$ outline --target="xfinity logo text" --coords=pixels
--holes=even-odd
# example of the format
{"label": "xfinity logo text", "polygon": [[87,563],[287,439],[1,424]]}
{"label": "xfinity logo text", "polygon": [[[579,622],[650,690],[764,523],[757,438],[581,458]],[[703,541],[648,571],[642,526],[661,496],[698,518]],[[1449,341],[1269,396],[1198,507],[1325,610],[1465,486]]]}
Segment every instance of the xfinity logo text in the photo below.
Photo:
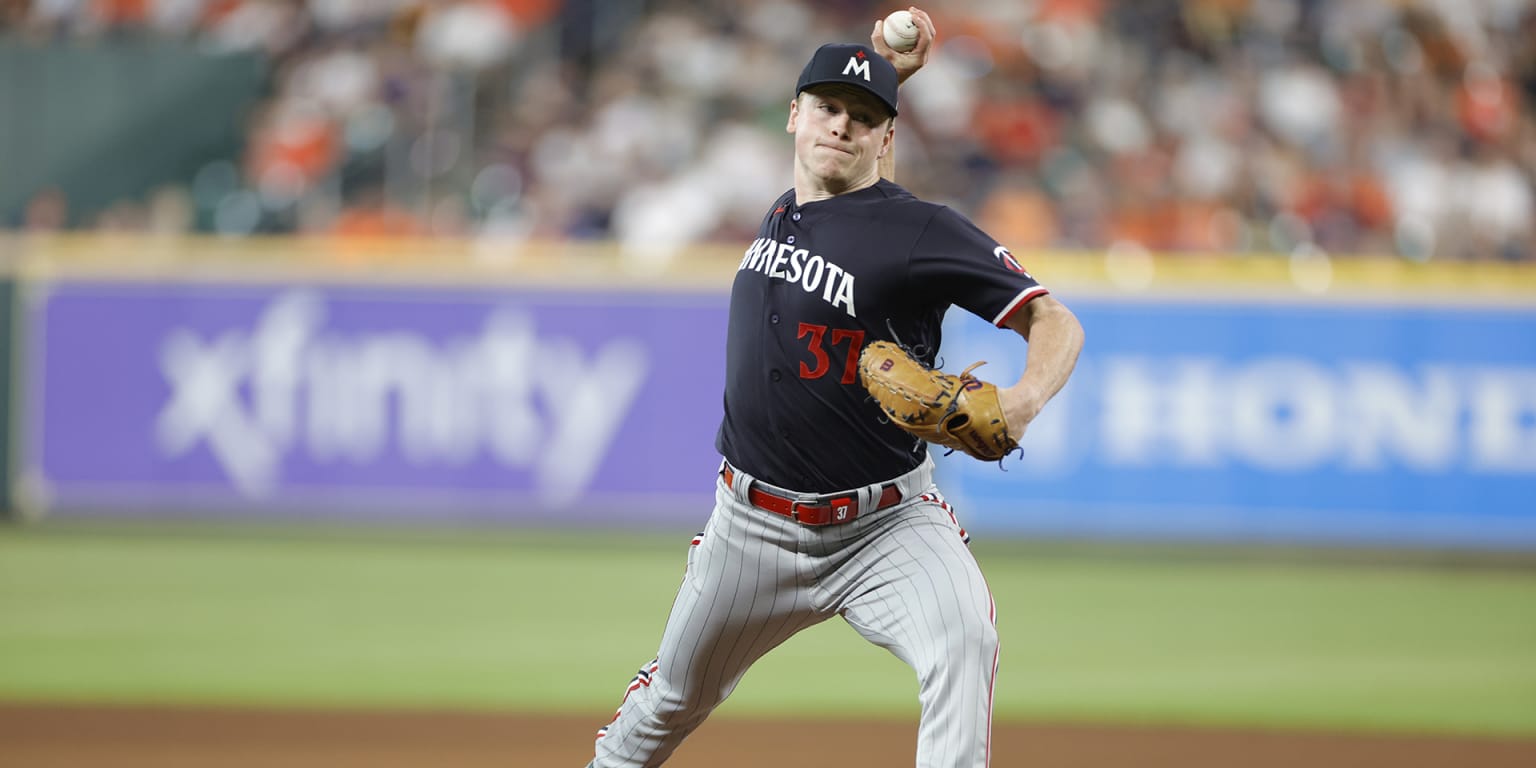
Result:
{"label": "xfinity logo text", "polygon": [[296,457],[313,464],[362,465],[388,460],[414,467],[457,467],[488,459],[500,466],[529,471],[546,503],[570,503],[588,486],[628,414],[649,370],[647,352],[638,341],[614,338],[589,351],[571,339],[539,333],[530,315],[506,307],[490,312],[477,333],[438,339],[411,330],[344,333],[327,328],[327,306],[320,295],[297,291],[281,295],[267,305],[251,327],[207,337],[189,328],[172,329],[161,343],[159,366],[171,394],[155,420],[156,442],[165,458],[176,459],[205,446],[243,495],[268,496],[281,485],[284,461]]}

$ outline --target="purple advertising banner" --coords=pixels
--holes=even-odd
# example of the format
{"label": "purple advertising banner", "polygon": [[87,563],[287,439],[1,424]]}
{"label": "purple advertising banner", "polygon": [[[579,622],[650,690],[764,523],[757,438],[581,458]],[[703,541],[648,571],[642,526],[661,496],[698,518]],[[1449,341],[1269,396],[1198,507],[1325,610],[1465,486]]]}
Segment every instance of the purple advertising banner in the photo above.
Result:
{"label": "purple advertising banner", "polygon": [[726,297],[722,294],[658,294],[342,286],[61,282],[29,304],[21,491],[54,515],[117,514],[515,520],[644,525],[706,518],[719,458],[712,445],[721,412]]}

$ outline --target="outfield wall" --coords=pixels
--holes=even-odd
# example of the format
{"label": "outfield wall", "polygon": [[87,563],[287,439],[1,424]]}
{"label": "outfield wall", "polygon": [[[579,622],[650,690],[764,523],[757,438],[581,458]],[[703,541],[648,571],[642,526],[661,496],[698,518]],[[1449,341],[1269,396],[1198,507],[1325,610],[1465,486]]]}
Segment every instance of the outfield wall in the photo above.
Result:
{"label": "outfield wall", "polygon": [[[365,253],[312,241],[198,248],[73,242],[27,252],[21,260],[16,455],[18,503],[32,515],[270,517],[438,520],[646,527],[695,525],[710,509],[722,375],[726,291],[737,255],[705,252],[667,270],[635,270],[611,253],[550,253],[491,262],[427,245]],[[1424,271],[1376,264],[1341,268],[1329,284],[1296,280],[1284,262],[1250,261],[1178,277],[1194,260],[1169,261],[1167,283],[1140,268],[1134,286],[1092,256],[1039,255],[1030,264],[1083,319],[1089,342],[1076,377],[1024,440],[1025,458],[993,466],[953,457],[940,461],[942,484],[971,529],[1000,535],[1186,539],[1536,549],[1536,298],[1529,269]],[[1022,368],[1024,345],[955,309],[946,328],[945,361],[951,369],[984,358],[989,379],[1013,379]],[[126,261],[102,253],[144,248],[161,256]]]}
{"label": "outfield wall", "polygon": [[[1034,535],[1312,541],[1443,546],[1536,548],[1536,307],[1492,309],[1280,302],[1131,302],[1088,300],[1074,303],[1091,344],[1069,386],[1030,429],[1023,461],[1004,461],[1001,468],[967,460],[946,462],[945,487],[961,506],[983,511],[987,527]],[[948,361],[992,360],[986,375],[1012,381],[1023,369],[1014,341],[974,318],[950,316]]]}

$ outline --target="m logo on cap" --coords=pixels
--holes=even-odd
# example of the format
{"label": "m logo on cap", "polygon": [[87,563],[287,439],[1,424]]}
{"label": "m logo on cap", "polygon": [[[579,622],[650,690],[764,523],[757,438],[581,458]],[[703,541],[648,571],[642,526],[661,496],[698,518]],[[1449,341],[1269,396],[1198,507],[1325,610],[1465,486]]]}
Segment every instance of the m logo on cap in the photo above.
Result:
{"label": "m logo on cap", "polygon": [[871,81],[870,63],[866,60],[861,61],[857,56],[850,56],[842,74],[847,75],[851,73],[861,75],[866,82]]}

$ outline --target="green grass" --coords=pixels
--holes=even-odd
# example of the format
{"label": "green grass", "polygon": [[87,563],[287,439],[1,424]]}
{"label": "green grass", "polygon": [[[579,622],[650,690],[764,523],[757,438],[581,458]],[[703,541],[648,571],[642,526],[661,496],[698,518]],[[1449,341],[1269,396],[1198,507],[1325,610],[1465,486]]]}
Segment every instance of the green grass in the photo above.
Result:
{"label": "green grass", "polygon": [[[681,573],[688,537],[460,532],[239,529],[127,526],[116,528],[0,528],[0,699],[334,706],[482,708],[580,712],[605,720],[635,670],[652,655]],[[996,701],[999,718],[1186,723],[1536,735],[1536,571],[1528,567],[1478,568],[1223,556],[1001,546],[977,550],[998,602],[1004,648]],[[758,663],[722,715],[832,713],[913,716],[916,684],[906,667],[835,620],[804,633]]]}

